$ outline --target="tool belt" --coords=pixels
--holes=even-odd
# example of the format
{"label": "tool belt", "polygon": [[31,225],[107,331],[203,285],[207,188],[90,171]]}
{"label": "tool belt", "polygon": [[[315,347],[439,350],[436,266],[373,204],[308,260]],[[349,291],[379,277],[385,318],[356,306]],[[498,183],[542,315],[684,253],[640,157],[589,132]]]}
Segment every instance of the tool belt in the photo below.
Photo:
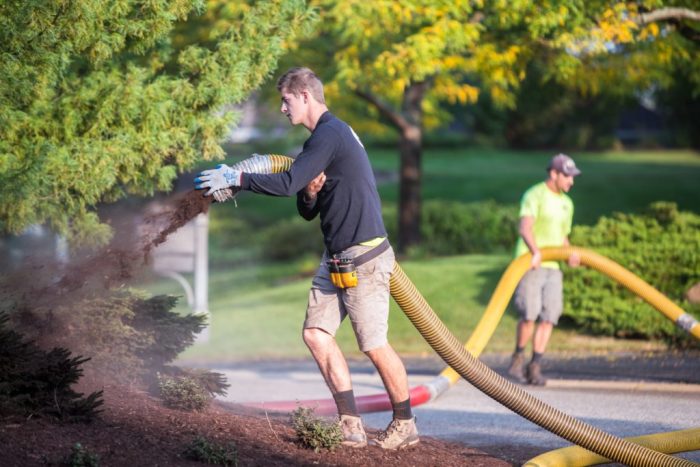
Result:
{"label": "tool belt", "polygon": [[334,254],[326,262],[330,275],[332,283],[337,287],[342,289],[355,287],[358,283],[357,273],[356,268],[366,263],[375,258],[387,250],[390,245],[388,239],[384,239],[380,244],[368,251],[354,258],[340,257]]}

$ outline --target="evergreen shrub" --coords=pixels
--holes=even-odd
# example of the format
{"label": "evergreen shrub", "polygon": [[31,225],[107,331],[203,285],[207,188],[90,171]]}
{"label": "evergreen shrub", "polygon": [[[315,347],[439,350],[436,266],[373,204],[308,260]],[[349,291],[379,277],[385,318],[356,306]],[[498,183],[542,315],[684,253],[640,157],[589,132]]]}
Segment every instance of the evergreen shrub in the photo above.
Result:
{"label": "evergreen shrub", "polygon": [[[686,291],[700,280],[700,216],[691,212],[679,212],[675,203],[657,202],[650,205],[646,212],[639,214],[616,213],[609,217],[601,217],[594,226],[574,226],[570,243],[585,247],[610,258],[635,274],[655,288],[696,318],[700,317],[700,308],[692,305],[685,298]],[[662,339],[679,346],[698,345],[695,341],[662,314],[622,286],[598,272],[585,268],[567,269],[564,288],[565,306],[564,317],[580,329],[591,333],[618,337]]]}
{"label": "evergreen shrub", "polygon": [[[36,310],[30,312],[25,310],[18,321],[31,324],[22,326],[35,338],[47,344],[69,348],[74,352],[91,357],[90,369],[110,379],[121,381],[142,381],[153,387],[156,372],[175,374],[184,371],[167,365],[194,342],[195,337],[206,325],[206,316],[191,314],[182,316],[172,311],[177,302],[177,297],[162,295],[147,298],[140,292],[121,290],[105,293],[101,296],[81,299],[75,302],[60,305],[50,311]],[[227,385],[217,372],[202,372],[190,375],[212,394],[222,392]]]}
{"label": "evergreen shrub", "polygon": [[102,405],[102,391],[94,392],[86,397],[72,390],[71,386],[77,382],[82,375],[81,365],[90,359],[79,357],[71,357],[71,352],[63,348],[55,348],[49,351],[44,351],[15,331],[7,328],[9,319],[6,313],[0,313],[0,416],[18,415],[24,418],[43,415],[66,421],[84,421],[93,419],[99,412],[98,408]]}

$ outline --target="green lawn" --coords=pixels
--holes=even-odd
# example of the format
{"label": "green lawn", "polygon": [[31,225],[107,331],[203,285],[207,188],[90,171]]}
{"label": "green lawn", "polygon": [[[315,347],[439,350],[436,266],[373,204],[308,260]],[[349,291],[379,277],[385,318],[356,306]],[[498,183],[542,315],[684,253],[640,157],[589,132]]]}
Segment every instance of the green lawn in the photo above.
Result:
{"label": "green lawn", "polygon": [[[264,358],[297,358],[309,356],[300,336],[311,277],[283,278],[292,270],[270,265],[263,265],[212,272],[210,279],[211,334],[208,342],[195,344],[180,357],[188,361],[223,363],[227,361]],[[403,269],[448,328],[463,342],[468,338],[481,316],[496,285],[511,258],[504,255],[467,255],[401,263]],[[578,336],[574,330],[557,328],[550,343],[550,350],[560,352],[593,352],[603,349],[617,348],[621,349],[652,348],[647,343]],[[434,353],[392,300],[389,339],[396,350],[403,355],[426,356]],[[484,352],[510,352],[513,346],[516,318],[512,311],[508,309]],[[347,355],[360,355],[349,324],[344,322],[337,337],[341,347]],[[147,286],[152,293],[181,294],[174,282],[158,281]],[[185,304],[180,304],[177,309],[186,313]]]}
{"label": "green lawn", "polygon": [[[575,223],[592,224],[601,216],[617,211],[634,211],[645,207],[655,200],[677,201],[681,209],[700,211],[700,155],[692,152],[643,152],[639,153],[612,153],[572,154],[583,173],[578,177],[570,194],[575,204]],[[491,199],[504,204],[516,204],[526,188],[545,178],[545,166],[553,153],[533,153],[480,150],[455,151],[429,150],[424,153],[424,168],[423,193],[424,199],[445,199],[469,202]],[[396,202],[397,190],[394,186],[384,186],[381,193],[384,201]],[[381,157],[390,159],[390,153]]]}

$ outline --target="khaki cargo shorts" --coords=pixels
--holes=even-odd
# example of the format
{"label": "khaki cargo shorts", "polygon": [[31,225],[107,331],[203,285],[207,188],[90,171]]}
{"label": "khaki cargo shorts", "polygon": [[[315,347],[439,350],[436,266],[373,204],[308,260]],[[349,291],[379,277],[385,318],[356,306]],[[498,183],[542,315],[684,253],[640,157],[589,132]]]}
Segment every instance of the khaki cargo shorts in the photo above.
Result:
{"label": "khaki cargo shorts", "polygon": [[563,274],[561,270],[547,267],[540,267],[528,271],[522,278],[515,291],[514,304],[522,319],[535,322],[539,317],[540,321],[546,321],[556,325],[563,311]]}
{"label": "khaki cargo shorts", "polygon": [[[348,316],[352,325],[360,350],[365,352],[386,346],[387,341],[390,288],[389,282],[395,259],[393,249],[389,248],[380,255],[357,268],[358,286],[341,290],[332,284],[326,262],[328,255],[324,253],[320,266],[313,280],[309,295],[304,328],[318,328],[334,336],[342,321]],[[356,245],[342,251],[340,255],[354,258],[372,249],[371,247]]]}

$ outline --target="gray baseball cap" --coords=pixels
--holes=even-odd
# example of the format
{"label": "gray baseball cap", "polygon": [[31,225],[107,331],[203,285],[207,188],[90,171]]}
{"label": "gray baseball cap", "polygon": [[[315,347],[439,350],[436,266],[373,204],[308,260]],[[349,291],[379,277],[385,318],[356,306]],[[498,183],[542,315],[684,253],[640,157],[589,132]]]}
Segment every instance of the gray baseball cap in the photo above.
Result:
{"label": "gray baseball cap", "polygon": [[550,161],[547,167],[547,171],[554,169],[558,172],[562,173],[567,176],[577,176],[581,174],[581,171],[577,168],[575,163],[571,157],[561,153],[554,156]]}

